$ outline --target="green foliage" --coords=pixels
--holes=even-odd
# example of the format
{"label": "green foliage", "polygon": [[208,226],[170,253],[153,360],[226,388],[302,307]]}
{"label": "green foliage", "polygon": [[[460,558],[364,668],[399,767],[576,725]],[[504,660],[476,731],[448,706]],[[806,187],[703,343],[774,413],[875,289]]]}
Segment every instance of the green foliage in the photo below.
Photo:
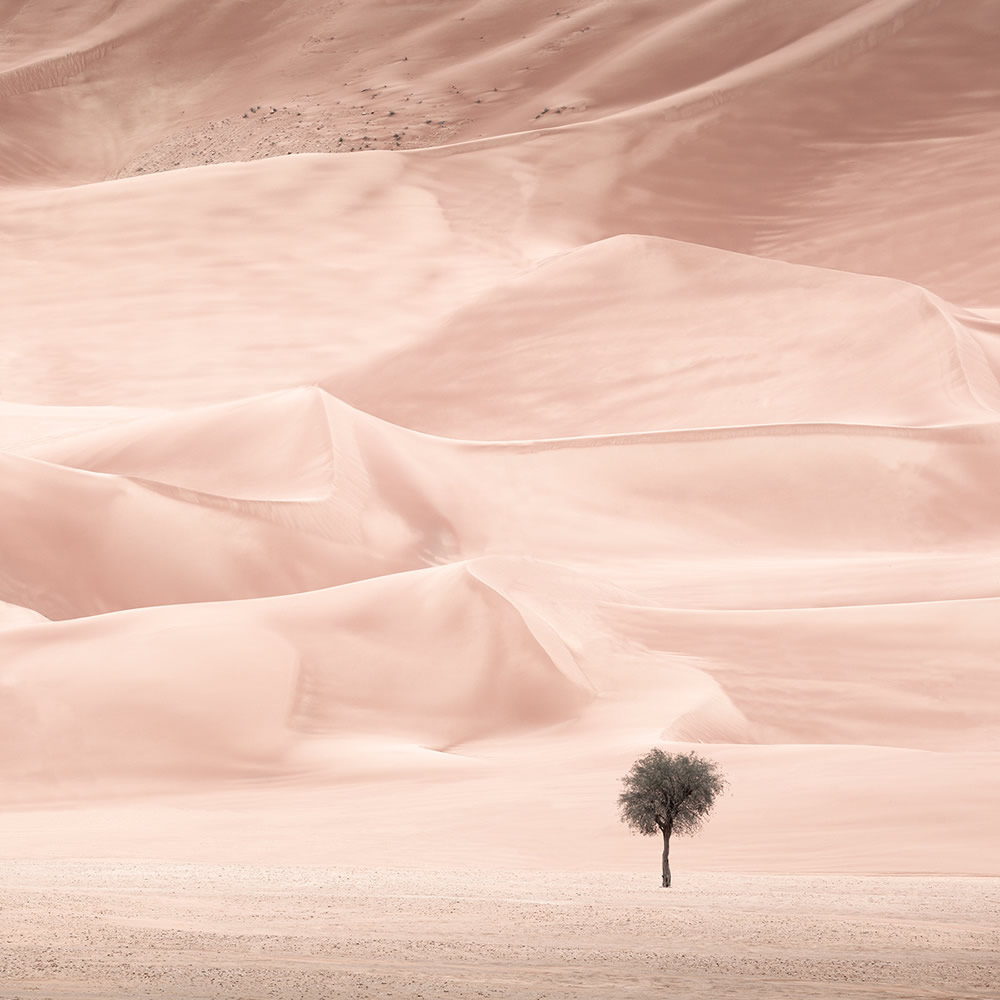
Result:
{"label": "green foliage", "polygon": [[668,754],[655,747],[635,762],[627,775],[622,780],[625,789],[618,798],[622,821],[641,835],[652,835],[662,831],[669,837],[670,833],[689,834],[696,832],[726,786],[726,781],[716,762],[701,757],[692,752],[680,754]]}

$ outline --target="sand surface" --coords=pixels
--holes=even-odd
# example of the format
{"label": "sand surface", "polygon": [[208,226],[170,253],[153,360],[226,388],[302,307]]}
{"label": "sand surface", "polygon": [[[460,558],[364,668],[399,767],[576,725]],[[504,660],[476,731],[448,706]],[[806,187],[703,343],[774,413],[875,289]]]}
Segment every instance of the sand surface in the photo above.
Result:
{"label": "sand surface", "polygon": [[[32,0],[0,8],[0,901],[15,972],[0,976],[2,996],[349,996],[387,980],[383,995],[555,996],[628,989],[639,995],[816,996],[995,996],[1000,740],[1000,2],[990,0],[571,0],[565,3],[236,0]],[[616,815],[619,778],[652,745],[701,751],[719,761],[731,785],[700,837],[675,845],[678,891],[647,894],[658,845],[629,834]],[[680,907],[692,922],[629,929]],[[261,927],[241,924],[244,900],[259,900]],[[516,955],[498,951],[498,918]]]}
{"label": "sand surface", "polygon": [[0,897],[0,933],[4,935],[6,974],[0,996],[69,998],[168,997],[179,1000],[272,997],[524,998],[675,995],[698,1000],[716,997],[841,997],[955,1000],[996,997],[995,956],[1000,937],[994,918],[1000,903],[1000,887],[995,879],[687,875],[667,894],[657,890],[655,878],[595,872],[584,875],[480,868],[437,870],[97,863],[10,865]]}

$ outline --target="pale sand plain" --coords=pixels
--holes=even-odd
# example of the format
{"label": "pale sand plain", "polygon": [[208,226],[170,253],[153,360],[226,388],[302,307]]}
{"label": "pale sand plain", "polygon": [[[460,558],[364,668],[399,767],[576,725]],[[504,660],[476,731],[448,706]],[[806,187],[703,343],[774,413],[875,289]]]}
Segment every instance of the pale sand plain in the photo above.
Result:
{"label": "pale sand plain", "polygon": [[[996,996],[1000,781],[1000,224],[994,166],[1000,159],[1000,10],[996,0],[576,0],[550,8],[506,0],[435,3],[37,0],[0,9],[0,844],[5,996],[353,996],[381,975],[384,995],[548,996],[677,990],[692,996]],[[653,744],[718,758],[732,786],[699,838],[675,845],[676,889],[655,887],[656,845],[628,835],[615,814],[619,778]]]}
{"label": "pale sand plain", "polygon": [[268,998],[541,998],[681,996],[687,998],[880,998],[952,1000],[995,997],[1000,887],[995,879],[920,877],[837,877],[686,873],[670,891],[657,890],[655,870],[648,874],[531,872],[491,868],[403,869],[84,862],[11,864],[0,892],[0,931],[5,941],[3,998],[46,997],[74,1000],[151,997],[197,1000]]}

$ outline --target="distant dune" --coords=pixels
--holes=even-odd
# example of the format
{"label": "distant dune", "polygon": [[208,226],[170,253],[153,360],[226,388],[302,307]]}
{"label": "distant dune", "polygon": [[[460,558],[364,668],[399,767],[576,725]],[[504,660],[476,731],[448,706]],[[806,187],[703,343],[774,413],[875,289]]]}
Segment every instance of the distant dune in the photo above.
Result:
{"label": "distant dune", "polygon": [[215,860],[322,861],[328,835],[347,864],[378,861],[372,828],[405,829],[405,860],[615,869],[644,866],[648,850],[616,823],[617,779],[649,745],[695,746],[722,761],[733,788],[687,857],[705,869],[1000,875],[993,822],[1000,797],[1000,113],[1000,11],[995,0],[571,0],[564,4],[137,0],[45,2],[0,11],[0,781],[6,856],[196,857],[207,842]]}

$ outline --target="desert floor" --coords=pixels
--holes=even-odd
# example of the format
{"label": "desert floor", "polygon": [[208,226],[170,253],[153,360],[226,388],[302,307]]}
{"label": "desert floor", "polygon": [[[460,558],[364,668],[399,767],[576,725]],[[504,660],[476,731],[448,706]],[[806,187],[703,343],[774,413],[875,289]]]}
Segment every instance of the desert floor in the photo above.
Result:
{"label": "desert floor", "polygon": [[658,889],[655,854],[648,875],[467,869],[416,870],[301,866],[280,867],[120,862],[37,862],[8,864],[0,897],[0,920],[5,968],[0,996],[70,998],[156,997],[254,1000],[269,997],[532,998],[625,996],[744,997],[984,998],[997,996],[995,956],[1000,948],[1000,880],[987,878],[800,876],[676,872],[674,888]]}

